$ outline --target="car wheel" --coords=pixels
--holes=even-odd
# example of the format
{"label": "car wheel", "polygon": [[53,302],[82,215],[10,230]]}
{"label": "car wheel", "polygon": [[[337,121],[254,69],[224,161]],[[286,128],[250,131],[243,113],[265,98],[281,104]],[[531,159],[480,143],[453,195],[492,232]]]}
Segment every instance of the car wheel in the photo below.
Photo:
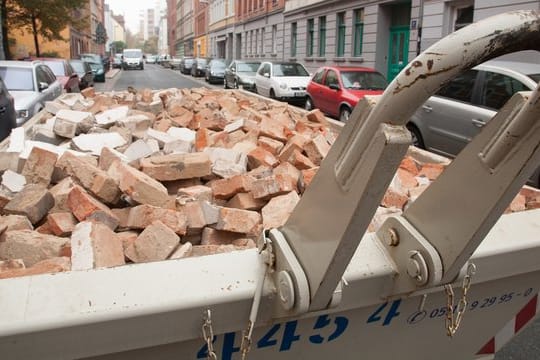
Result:
{"label": "car wheel", "polygon": [[224,82],[224,89],[228,89],[227,79],[225,77]]}
{"label": "car wheel", "polygon": [[234,89],[238,89],[239,87],[238,82],[235,78],[234,83],[233,85]]}
{"label": "car wheel", "polygon": [[255,84],[253,87],[253,92],[257,94],[259,94],[258,91],[257,87]]}
{"label": "car wheel", "polygon": [[269,95],[271,99],[276,99],[276,97],[275,93],[273,89],[270,89],[270,91]]}
{"label": "car wheel", "polygon": [[342,107],[340,110],[339,120],[342,122],[347,122],[349,119],[351,112],[351,110],[346,106],[342,106]]}
{"label": "car wheel", "polygon": [[421,134],[418,128],[414,125],[409,123],[408,125],[407,123],[407,128],[410,132],[412,137],[412,145],[419,148],[425,149],[425,147],[423,139]]}
{"label": "car wheel", "polygon": [[305,104],[304,106],[305,110],[309,111],[314,109],[313,103],[311,98],[309,96],[307,97],[306,98]]}

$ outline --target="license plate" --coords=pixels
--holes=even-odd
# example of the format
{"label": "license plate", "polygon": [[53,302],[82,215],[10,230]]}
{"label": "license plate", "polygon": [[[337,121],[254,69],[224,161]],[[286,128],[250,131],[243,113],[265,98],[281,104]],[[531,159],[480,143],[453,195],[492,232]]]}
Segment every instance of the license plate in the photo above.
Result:
{"label": "license plate", "polygon": [[302,91],[298,92],[296,92],[294,93],[295,97],[304,97],[306,94],[306,92]]}

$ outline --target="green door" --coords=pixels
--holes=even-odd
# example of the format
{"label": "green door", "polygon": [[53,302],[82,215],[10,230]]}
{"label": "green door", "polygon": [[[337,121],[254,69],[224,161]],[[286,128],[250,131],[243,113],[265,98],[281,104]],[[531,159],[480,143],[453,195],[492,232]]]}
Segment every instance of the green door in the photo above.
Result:
{"label": "green door", "polygon": [[390,27],[389,61],[388,68],[388,81],[393,80],[396,75],[406,66],[408,62],[409,40],[409,26],[395,26],[397,27]]}

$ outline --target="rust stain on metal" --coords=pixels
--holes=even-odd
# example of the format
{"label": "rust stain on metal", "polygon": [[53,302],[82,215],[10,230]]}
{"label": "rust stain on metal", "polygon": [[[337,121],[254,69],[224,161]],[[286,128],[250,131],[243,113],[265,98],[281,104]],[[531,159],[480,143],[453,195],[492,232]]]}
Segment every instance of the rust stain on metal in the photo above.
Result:
{"label": "rust stain on metal", "polygon": [[433,67],[434,62],[433,61],[432,59],[431,59],[427,61],[427,67],[428,71],[432,71],[431,70]]}
{"label": "rust stain on metal", "polygon": [[426,74],[427,73],[421,74],[416,78],[410,83],[410,84],[402,86],[398,81],[396,88],[391,93],[396,94],[407,88],[408,88],[414,85],[417,81],[428,78],[428,77],[449,71],[457,67],[459,67],[459,65],[453,65],[455,66],[448,67],[435,72]]}
{"label": "rust stain on metal", "polygon": [[417,60],[413,62],[412,62],[410,66],[406,69],[405,73],[408,77],[410,74],[410,70],[413,68],[421,67],[422,66],[422,62],[418,60]]}

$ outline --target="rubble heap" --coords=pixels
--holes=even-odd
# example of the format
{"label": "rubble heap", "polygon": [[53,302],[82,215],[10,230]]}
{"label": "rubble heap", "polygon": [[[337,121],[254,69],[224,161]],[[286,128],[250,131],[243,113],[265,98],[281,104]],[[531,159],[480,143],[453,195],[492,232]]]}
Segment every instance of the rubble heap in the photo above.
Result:
{"label": "rubble heap", "polygon": [[[8,149],[0,154],[0,169],[3,173],[0,194],[0,278],[73,270],[80,270],[206,255],[253,248],[264,229],[283,225],[313,177],[336,137],[327,119],[317,110],[306,113],[282,103],[265,100],[239,92],[203,89],[133,90],[128,92],[96,94],[90,87],[79,94],[69,94],[47,104],[28,140],[23,128],[15,129],[10,138]],[[435,156],[428,157],[427,163],[410,156],[404,159],[368,230],[375,231],[388,215],[399,214],[412,201],[443,171],[448,162]],[[539,207],[540,194],[532,189],[524,189],[513,202],[509,212]]]}

